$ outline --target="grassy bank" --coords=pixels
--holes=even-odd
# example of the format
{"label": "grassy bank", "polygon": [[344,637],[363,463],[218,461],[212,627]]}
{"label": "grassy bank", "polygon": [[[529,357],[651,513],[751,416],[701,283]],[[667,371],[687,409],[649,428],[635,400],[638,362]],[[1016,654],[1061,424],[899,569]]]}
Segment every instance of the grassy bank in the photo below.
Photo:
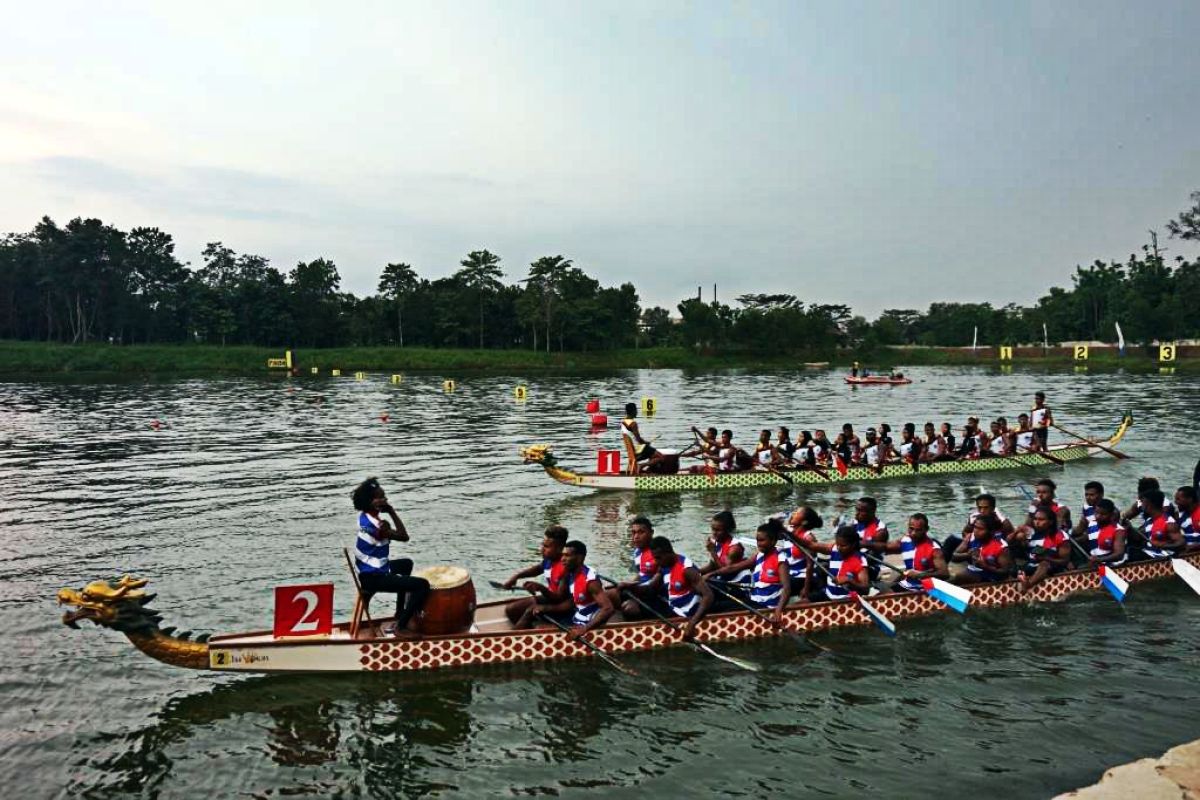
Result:
{"label": "grassy bank", "polygon": [[[658,348],[577,353],[547,353],[522,350],[472,350],[380,347],[370,348],[297,349],[297,365],[306,373],[315,366],[325,375],[330,369],[398,372],[422,370],[436,372],[471,370],[514,371],[606,370],[640,368],[719,369],[729,368],[758,369],[796,368],[806,361],[827,361],[844,368],[857,358],[878,371],[890,366],[997,365],[996,351],[928,348],[879,350],[869,355],[852,353],[767,355],[731,352],[701,353],[685,348]],[[0,375],[19,375],[97,373],[156,374],[264,374],[268,358],[283,356],[278,349],[245,346],[165,345],[118,346],[103,344],[73,345],[49,343],[0,341]],[[1157,369],[1157,352],[1131,353],[1123,359],[1108,351],[1093,352],[1087,364],[1096,369]],[[1076,366],[1069,352],[1051,352],[1047,355],[1019,355],[1013,363],[1019,366],[1041,365],[1052,369]],[[1200,371],[1200,358],[1182,358],[1177,365],[1180,371]]]}

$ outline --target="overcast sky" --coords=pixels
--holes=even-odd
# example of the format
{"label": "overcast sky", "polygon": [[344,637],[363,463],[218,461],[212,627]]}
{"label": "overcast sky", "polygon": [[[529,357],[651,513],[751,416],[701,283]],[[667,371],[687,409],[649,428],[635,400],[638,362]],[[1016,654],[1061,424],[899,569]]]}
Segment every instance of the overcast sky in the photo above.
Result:
{"label": "overcast sky", "polygon": [[[28,231],[40,217],[94,216],[123,228],[154,225],[175,235],[181,259],[197,264],[206,241],[265,256],[283,270],[318,255],[335,259],[347,290],[370,293],[386,261],[407,261],[428,278],[450,274],[467,251],[486,247],[501,255],[508,279],[522,278],[531,259],[561,252],[607,284],[633,281],[646,304],[674,305],[702,284],[728,302],[743,291],[791,292],[810,302],[846,302],[865,315],[942,300],[1031,303],[1051,283],[1067,285],[1075,265],[1135,252],[1200,186],[1200,2],[778,3],[497,2],[364,3],[5,3],[0,45],[0,231]],[[1173,254],[1197,251],[1169,241]]]}

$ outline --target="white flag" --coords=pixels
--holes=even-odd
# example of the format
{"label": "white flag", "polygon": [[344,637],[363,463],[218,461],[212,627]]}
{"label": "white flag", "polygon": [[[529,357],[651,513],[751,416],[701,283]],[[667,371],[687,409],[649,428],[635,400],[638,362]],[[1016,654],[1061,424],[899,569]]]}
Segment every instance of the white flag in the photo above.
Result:
{"label": "white flag", "polygon": [[1118,339],[1119,352],[1123,355],[1125,351],[1125,341],[1123,337],[1123,333],[1119,324],[1119,322],[1115,322],[1115,327]]}
{"label": "white flag", "polygon": [[976,325],[974,329],[973,339],[972,350],[975,350],[977,346],[978,328]]}

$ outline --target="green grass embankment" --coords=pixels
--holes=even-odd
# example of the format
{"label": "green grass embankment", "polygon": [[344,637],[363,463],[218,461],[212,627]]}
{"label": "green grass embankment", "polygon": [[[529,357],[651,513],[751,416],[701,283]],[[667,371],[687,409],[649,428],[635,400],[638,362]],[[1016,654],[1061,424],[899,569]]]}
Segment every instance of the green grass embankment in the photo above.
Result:
{"label": "green grass embankment", "polygon": [[[837,367],[847,367],[856,359],[878,372],[892,366],[998,366],[995,351],[930,348],[880,349],[868,355],[846,351],[835,354],[805,353],[770,355],[724,351],[704,354],[687,348],[657,348],[587,352],[549,353],[520,350],[488,350],[368,347],[363,348],[296,349],[296,364],[305,375],[314,366],[323,374],[336,367],[347,374],[357,371],[553,371],[649,368],[707,369],[794,369],[806,362],[830,361]],[[0,341],[0,375],[15,376],[57,374],[265,374],[267,359],[283,356],[282,349],[247,346],[70,344]],[[1132,352],[1123,359],[1112,352],[1093,352],[1087,364],[1097,370],[1124,368],[1140,370],[1158,369],[1156,352]],[[1067,351],[1019,355],[1011,362],[1018,367],[1068,368],[1079,365]],[[1200,358],[1187,357],[1175,364],[1180,371],[1200,371]]]}

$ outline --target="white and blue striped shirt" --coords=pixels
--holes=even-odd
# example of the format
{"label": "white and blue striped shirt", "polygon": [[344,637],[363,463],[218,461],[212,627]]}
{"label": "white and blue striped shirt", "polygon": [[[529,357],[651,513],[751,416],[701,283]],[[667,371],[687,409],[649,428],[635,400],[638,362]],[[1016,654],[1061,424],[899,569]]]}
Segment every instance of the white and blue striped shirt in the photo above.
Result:
{"label": "white and blue striped shirt", "polygon": [[378,518],[371,515],[367,512],[361,512],[358,519],[359,531],[355,545],[355,556],[357,568],[360,573],[389,573],[389,540],[379,532],[380,522]]}

